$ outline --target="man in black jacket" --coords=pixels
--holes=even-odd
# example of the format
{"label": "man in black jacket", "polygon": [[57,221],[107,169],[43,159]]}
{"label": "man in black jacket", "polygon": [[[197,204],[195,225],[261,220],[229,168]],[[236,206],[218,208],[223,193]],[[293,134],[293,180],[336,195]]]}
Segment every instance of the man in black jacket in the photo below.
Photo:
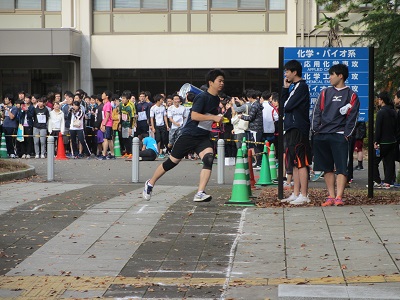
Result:
{"label": "man in black jacket", "polygon": [[[378,112],[376,116],[374,147],[375,149],[379,149],[380,155],[378,156],[375,151],[374,160],[374,167],[373,171],[374,187],[381,187],[387,189],[389,189],[395,180],[395,173],[396,147],[398,147],[397,138],[397,115],[394,109],[392,100],[387,92],[381,92],[378,96],[378,103],[381,108]],[[385,180],[382,184],[379,171],[379,164],[381,160],[383,160]]]}
{"label": "man in black jacket", "polygon": [[[293,175],[294,187],[292,195],[280,202],[289,202],[294,205],[302,205],[310,202],[308,195],[308,167],[311,163],[309,137],[310,123],[309,119],[310,101],[309,89],[307,83],[302,78],[302,65],[296,60],[291,60],[285,64],[285,76],[281,99],[285,114],[284,121],[284,129],[285,131],[284,140],[286,156],[286,169],[289,170],[293,168]],[[293,90],[288,91],[292,84]]]}

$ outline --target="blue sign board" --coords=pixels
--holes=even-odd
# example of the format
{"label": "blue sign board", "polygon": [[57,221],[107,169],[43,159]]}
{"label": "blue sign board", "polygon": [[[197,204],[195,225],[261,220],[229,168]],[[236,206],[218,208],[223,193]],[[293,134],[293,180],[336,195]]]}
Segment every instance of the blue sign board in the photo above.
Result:
{"label": "blue sign board", "polygon": [[359,121],[368,121],[369,85],[369,48],[365,47],[357,47],[323,48],[319,47],[315,48],[308,48],[302,47],[300,48],[284,48],[284,64],[288,61],[293,59],[297,60],[302,64],[303,70],[302,78],[306,80],[309,87],[311,101],[310,106],[312,110],[321,91],[325,88],[330,86],[328,69],[333,65],[340,63],[347,65],[349,69],[349,76],[345,84],[358,94],[360,102],[360,110]]}

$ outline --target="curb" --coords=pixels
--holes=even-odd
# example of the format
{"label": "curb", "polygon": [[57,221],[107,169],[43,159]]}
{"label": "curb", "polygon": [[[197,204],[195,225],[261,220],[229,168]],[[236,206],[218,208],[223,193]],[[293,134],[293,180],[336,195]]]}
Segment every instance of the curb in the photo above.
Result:
{"label": "curb", "polygon": [[12,181],[13,180],[21,179],[36,175],[35,167],[30,165],[29,164],[29,168],[24,170],[12,172],[8,172],[6,173],[0,174],[0,182]]}

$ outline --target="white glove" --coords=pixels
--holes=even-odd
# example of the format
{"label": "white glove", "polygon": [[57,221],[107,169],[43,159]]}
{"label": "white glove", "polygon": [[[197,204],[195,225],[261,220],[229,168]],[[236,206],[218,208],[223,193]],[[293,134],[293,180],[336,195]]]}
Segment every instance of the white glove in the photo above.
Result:
{"label": "white glove", "polygon": [[349,102],[348,104],[342,107],[341,107],[339,111],[340,111],[341,115],[346,115],[349,109],[353,107],[352,106]]}

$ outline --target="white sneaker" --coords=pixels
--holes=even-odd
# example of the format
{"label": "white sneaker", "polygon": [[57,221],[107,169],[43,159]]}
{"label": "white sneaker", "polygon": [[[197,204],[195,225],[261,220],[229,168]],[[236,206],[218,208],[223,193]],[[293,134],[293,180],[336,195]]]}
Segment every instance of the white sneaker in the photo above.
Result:
{"label": "white sneaker", "polygon": [[16,159],[15,154],[11,154],[10,157],[10,158],[15,159],[15,157]]}
{"label": "white sneaker", "polygon": [[44,159],[45,159],[45,155],[41,155],[41,158]]}
{"label": "white sneaker", "polygon": [[26,158],[26,155],[24,153],[21,158],[24,159]]}
{"label": "white sneaker", "polygon": [[295,205],[301,205],[312,202],[309,200],[308,196],[304,196],[300,193],[298,197],[294,200],[290,202],[290,204]]}
{"label": "white sneaker", "polygon": [[299,196],[295,196],[293,192],[289,197],[281,200],[281,203],[285,203],[293,201],[297,199],[298,197]]}
{"label": "white sneaker", "polygon": [[193,201],[198,202],[207,202],[211,201],[212,197],[212,196],[207,194],[204,192],[197,192],[194,197]]}
{"label": "white sneaker", "polygon": [[39,155],[35,155],[35,159],[39,159]]}
{"label": "white sneaker", "polygon": [[26,159],[30,159],[30,155],[28,153],[26,156]]}
{"label": "white sneaker", "polygon": [[149,200],[151,199],[151,195],[153,187],[149,185],[149,181],[148,179],[145,183],[145,185],[144,189],[142,193],[142,195],[145,200]]}

